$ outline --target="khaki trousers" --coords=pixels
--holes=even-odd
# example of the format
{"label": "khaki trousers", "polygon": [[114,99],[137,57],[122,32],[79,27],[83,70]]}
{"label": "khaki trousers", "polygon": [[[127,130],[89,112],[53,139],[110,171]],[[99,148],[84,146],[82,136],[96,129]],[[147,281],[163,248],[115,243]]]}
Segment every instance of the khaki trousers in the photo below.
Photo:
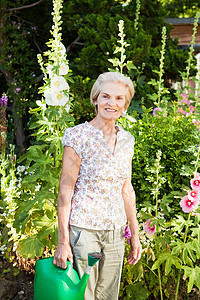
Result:
{"label": "khaki trousers", "polygon": [[81,228],[74,226],[70,225],[70,241],[74,258],[74,267],[77,271],[81,278],[84,273],[88,262],[88,258],[87,254],[90,252],[101,252],[103,255],[99,262],[98,262],[92,267],[88,283],[85,294],[84,300],[117,300],[118,298],[119,288],[122,268],[124,253],[124,246],[125,242],[124,235],[125,226],[119,229],[113,230],[93,230]]}

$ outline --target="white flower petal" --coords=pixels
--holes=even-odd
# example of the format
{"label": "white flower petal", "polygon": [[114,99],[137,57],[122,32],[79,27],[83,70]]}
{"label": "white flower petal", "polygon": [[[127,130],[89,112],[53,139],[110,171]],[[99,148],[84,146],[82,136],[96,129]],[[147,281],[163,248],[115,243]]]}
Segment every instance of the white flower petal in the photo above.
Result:
{"label": "white flower petal", "polygon": [[53,105],[52,96],[51,98],[52,95],[50,90],[46,90],[45,92],[44,90],[45,102],[49,105]]}
{"label": "white flower petal", "polygon": [[51,80],[51,88],[52,92],[57,92],[65,90],[69,90],[69,86],[65,79],[61,76],[58,76],[56,75],[52,77]]}
{"label": "white flower petal", "polygon": [[61,43],[60,44],[60,49],[59,49],[62,56],[66,55],[66,50],[65,46]]}
{"label": "white flower petal", "polygon": [[53,92],[51,96],[51,97],[53,104],[50,105],[59,106],[63,106],[68,102],[69,98],[69,96],[67,96],[61,92]]}
{"label": "white flower petal", "polygon": [[62,63],[59,69],[59,75],[61,76],[62,75],[66,75],[67,74],[69,70],[69,66],[67,64],[63,63]]}

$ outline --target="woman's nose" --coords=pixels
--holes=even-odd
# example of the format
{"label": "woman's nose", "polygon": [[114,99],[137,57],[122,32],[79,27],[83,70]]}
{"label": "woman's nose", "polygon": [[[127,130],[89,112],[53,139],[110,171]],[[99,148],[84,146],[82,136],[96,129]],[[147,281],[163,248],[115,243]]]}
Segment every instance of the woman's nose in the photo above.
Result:
{"label": "woman's nose", "polygon": [[108,103],[110,106],[114,104],[115,102],[115,101],[114,97],[110,97]]}

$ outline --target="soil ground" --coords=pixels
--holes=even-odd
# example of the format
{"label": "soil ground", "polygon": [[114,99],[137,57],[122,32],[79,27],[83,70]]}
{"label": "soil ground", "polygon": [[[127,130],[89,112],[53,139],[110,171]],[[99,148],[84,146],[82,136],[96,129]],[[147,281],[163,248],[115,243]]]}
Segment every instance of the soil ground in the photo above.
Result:
{"label": "soil ground", "polygon": [[[17,266],[13,267],[13,263],[9,262],[6,260],[0,255],[0,278],[2,278],[10,281],[15,283],[17,286],[17,292],[13,298],[6,298],[6,300],[33,300],[33,292],[34,272],[35,260],[23,259],[19,258],[15,261],[16,265]],[[186,293],[186,297],[184,296],[180,296],[179,295],[178,300],[200,300],[200,292],[195,289],[192,294],[193,295],[189,294]],[[159,300],[156,298],[157,299],[151,297],[148,299],[155,300]],[[2,300],[1,296],[0,300]]]}
{"label": "soil ground", "polygon": [[[25,265],[25,269],[22,270],[22,266],[20,266],[20,261],[18,261],[18,266],[14,267],[13,268],[13,263],[9,262],[6,260],[1,256],[0,257],[0,277],[2,278],[10,281],[16,283],[18,292],[17,293],[13,298],[13,300],[33,300],[33,292],[34,272],[34,266],[33,268],[34,263],[30,261],[26,261]],[[18,270],[19,267],[19,272]]]}

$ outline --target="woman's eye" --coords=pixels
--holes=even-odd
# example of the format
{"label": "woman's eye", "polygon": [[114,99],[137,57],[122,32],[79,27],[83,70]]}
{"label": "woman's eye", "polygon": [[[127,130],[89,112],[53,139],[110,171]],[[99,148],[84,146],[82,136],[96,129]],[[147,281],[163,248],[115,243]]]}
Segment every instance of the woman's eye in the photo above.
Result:
{"label": "woman's eye", "polygon": [[121,97],[117,97],[117,100],[122,100],[122,98]]}

